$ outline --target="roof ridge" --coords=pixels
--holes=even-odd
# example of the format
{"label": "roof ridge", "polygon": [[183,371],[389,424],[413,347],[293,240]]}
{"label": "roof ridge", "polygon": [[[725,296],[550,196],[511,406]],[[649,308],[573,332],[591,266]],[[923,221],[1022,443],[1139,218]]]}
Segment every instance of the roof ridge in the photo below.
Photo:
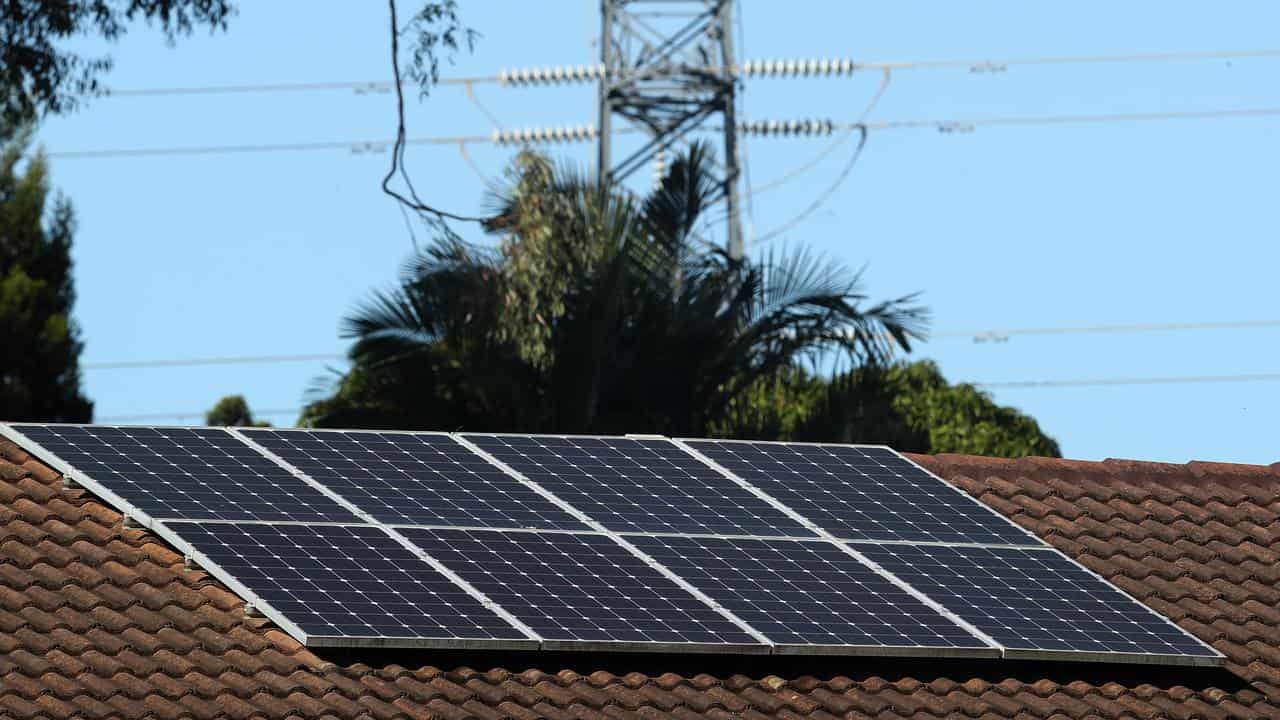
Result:
{"label": "roof ridge", "polygon": [[1108,457],[1101,460],[1086,460],[1037,456],[1027,456],[1012,458],[953,453],[924,454],[920,453],[903,453],[910,459],[928,464],[940,463],[955,467],[989,467],[993,472],[1004,471],[1049,470],[1072,474],[1096,474],[1110,479],[1123,480],[1122,476],[1137,473],[1153,479],[1150,475],[1160,476],[1187,475],[1194,477],[1213,476],[1215,480],[1235,483],[1253,478],[1273,482],[1280,482],[1280,462],[1269,464],[1236,463],[1200,460],[1191,460],[1183,463]]}

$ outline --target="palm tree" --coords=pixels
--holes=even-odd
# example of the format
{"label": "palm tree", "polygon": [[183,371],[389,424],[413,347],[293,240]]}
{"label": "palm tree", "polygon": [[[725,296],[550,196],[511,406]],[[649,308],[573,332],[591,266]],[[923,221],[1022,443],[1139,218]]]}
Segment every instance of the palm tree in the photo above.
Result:
{"label": "palm tree", "polygon": [[509,184],[494,195],[488,230],[501,239],[495,247],[471,245],[456,238],[442,238],[405,266],[398,288],[375,294],[344,321],[343,334],[355,341],[350,352],[354,369],[339,380],[331,397],[311,404],[303,420],[318,425],[564,432],[702,434],[747,388],[786,369],[838,353],[852,365],[883,364],[921,335],[926,315],[910,296],[872,304],[861,290],[861,274],[808,251],[770,252],[757,259],[736,259],[702,241],[696,229],[720,191],[709,175],[707,149],[697,144],[674,163],[658,189],[642,199],[529,152],[521,154],[509,175]]}

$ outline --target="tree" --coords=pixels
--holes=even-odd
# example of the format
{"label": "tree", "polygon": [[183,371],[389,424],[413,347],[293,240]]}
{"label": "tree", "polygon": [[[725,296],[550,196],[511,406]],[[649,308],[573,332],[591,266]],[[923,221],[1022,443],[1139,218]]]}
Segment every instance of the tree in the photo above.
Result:
{"label": "tree", "polygon": [[8,0],[0,4],[0,90],[0,126],[7,125],[12,128],[46,113],[60,113],[76,108],[80,95],[101,93],[100,76],[112,67],[110,56],[87,57],[67,48],[66,44],[77,39],[94,36],[112,42],[124,36],[132,23],[141,20],[159,25],[170,41],[203,25],[215,30],[224,29],[228,18],[234,13],[234,4],[227,0]]}
{"label": "tree", "polygon": [[1035,455],[1056,457],[1061,454],[1057,442],[1043,432],[1036,421],[1012,408],[998,405],[986,394],[969,384],[949,385],[934,362],[922,361],[916,363],[860,367],[830,379],[817,377],[796,367],[759,383],[735,402],[727,415],[712,427],[712,435],[764,439],[883,443],[904,451],[935,453],[949,452],[1004,457]]}
{"label": "tree", "polygon": [[269,427],[271,423],[256,421],[245,398],[241,395],[229,395],[222,398],[206,413],[205,424],[209,426],[259,427]]}
{"label": "tree", "polygon": [[338,379],[331,395],[309,406],[302,421],[318,425],[578,432],[700,434],[755,382],[796,364],[837,351],[856,365],[885,361],[922,333],[925,312],[908,297],[872,304],[861,290],[859,274],[806,251],[772,253],[761,259],[735,259],[702,243],[694,228],[719,191],[706,169],[710,159],[702,146],[677,160],[656,192],[641,199],[528,152],[518,157],[505,190],[493,199],[488,229],[501,238],[496,249],[475,246],[444,235],[406,267],[399,288],[375,295],[344,322],[344,336],[354,339],[351,371]]}
{"label": "tree", "polygon": [[49,206],[47,168],[43,155],[37,153],[27,161],[24,173],[18,167],[28,145],[28,133],[21,133],[16,140],[0,148],[0,333],[5,349],[0,354],[0,419],[54,422],[88,422],[92,416],[92,404],[81,392],[78,360],[83,346],[78,328],[70,315],[75,298],[70,255],[74,225],[73,209],[66,199],[58,198]]}

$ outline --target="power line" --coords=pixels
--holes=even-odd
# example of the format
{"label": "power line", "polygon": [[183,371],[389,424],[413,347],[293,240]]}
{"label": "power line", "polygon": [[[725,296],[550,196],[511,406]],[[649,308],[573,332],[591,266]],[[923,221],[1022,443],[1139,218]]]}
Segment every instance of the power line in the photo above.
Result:
{"label": "power line", "polygon": [[[160,412],[125,415],[105,416],[94,419],[96,423],[135,423],[153,421],[171,420],[202,419],[206,417],[206,411],[176,411],[174,412]],[[303,408],[252,410],[254,416],[274,416],[296,415],[300,413]]]}
{"label": "power line", "polygon": [[[1169,111],[1043,116],[1004,116],[951,120],[906,120],[834,125],[832,129],[855,129],[862,127],[869,131],[932,129],[945,133],[970,132],[981,126],[1047,125],[1087,124],[1163,120],[1217,119],[1280,116],[1280,106],[1270,107],[1199,111]],[[356,154],[385,152],[393,145],[394,139],[297,143],[151,148],[79,150],[47,152],[46,157],[60,159],[96,159],[114,157],[168,156],[259,153],[347,149]],[[406,145],[490,144],[495,142],[495,134],[409,138]],[[530,142],[584,142],[594,139],[592,132],[566,133],[530,133]],[[708,127],[711,132],[720,128]],[[505,139],[497,144],[508,144]]]}
{"label": "power line", "polygon": [[[1148,63],[1178,61],[1221,60],[1280,57],[1280,48],[1261,49],[1050,56],[1040,57],[885,61],[858,61],[850,59],[838,61],[852,73],[860,71],[966,69],[972,72],[1001,72],[1011,67],[1026,66],[1125,63]],[[385,94],[393,91],[393,83],[385,80],[333,81],[257,84],[238,84],[112,89],[102,97],[111,98],[245,94],[344,90],[362,94]],[[499,75],[439,78],[439,86],[464,86],[478,84],[501,84],[512,87],[533,84],[554,84],[570,82],[595,82],[595,72],[567,72],[562,68],[539,68],[526,71],[512,71]],[[737,74],[767,75],[815,75],[808,70],[814,61],[794,60],[749,61],[733,68]],[[513,77],[525,73],[532,79],[526,82],[513,81]],[[719,66],[709,66],[704,70],[719,71]],[[773,72],[765,72],[766,67],[776,68]]]}
{"label": "power line", "polygon": [[[971,338],[976,342],[1002,342],[1013,336],[1024,335],[1105,334],[1123,334],[1170,331],[1280,328],[1280,320],[1242,320],[1236,321],[1173,322],[1165,323],[1142,323],[1107,325],[1013,328],[978,330],[947,330],[930,333],[930,339]],[[151,369],[161,368],[250,364],[266,364],[342,360],[348,359],[341,353],[314,353],[310,354],[292,354],[198,357],[167,359],[84,363],[81,367],[86,370]]]}
{"label": "power line", "polygon": [[346,360],[346,355],[335,353],[318,353],[312,354],[236,356],[187,358],[154,360],[84,363],[81,367],[86,370],[149,369],[172,367],[289,363],[337,360]]}
{"label": "power line", "polygon": [[1253,374],[1207,375],[1160,377],[1142,377],[1087,379],[1065,379],[988,382],[976,382],[972,384],[978,387],[989,389],[1029,389],[1075,387],[1089,387],[1141,385],[1264,382],[1280,381],[1280,373],[1257,373]]}
{"label": "power line", "polygon": [[757,242],[761,245],[783,234],[802,223],[824,206],[827,201],[838,191],[859,161],[866,144],[867,138],[866,120],[874,110],[890,86],[893,77],[891,69],[885,68],[882,72],[880,84],[869,102],[858,117],[857,121],[850,126],[845,135],[845,140],[856,131],[860,137],[850,158],[834,182],[807,207],[788,221],[761,235]]}
{"label": "power line", "polygon": [[1251,329],[1280,327],[1280,320],[1247,320],[1245,321],[1224,321],[1149,323],[1083,326],[1037,327],[979,330],[964,331],[958,330],[936,332],[930,335],[930,339],[966,337],[972,338],[975,343],[991,342],[1004,342],[1013,336],[1024,335],[1103,334],[1124,334],[1167,331],[1221,329]]}
{"label": "power line", "polygon": [[917,70],[967,68],[974,72],[998,72],[1009,67],[1022,66],[1085,64],[1136,63],[1220,59],[1271,58],[1280,57],[1280,48],[1263,48],[1248,50],[1191,51],[1050,56],[997,59],[960,59],[861,63],[860,67],[867,68],[902,70]]}
{"label": "power line", "polygon": [[886,121],[865,124],[868,130],[936,129],[941,132],[968,132],[981,126],[1047,125],[1066,124],[1080,124],[1185,119],[1213,119],[1276,116],[1280,114],[1280,107],[1264,107],[1201,111],[1166,111],[1040,116],[998,116],[982,118],[951,120],[932,120]]}
{"label": "power line", "polygon": [[[131,157],[229,154],[348,149],[354,154],[381,153],[393,147],[394,139],[379,139],[298,143],[203,146],[65,151],[47,152],[46,157],[62,159],[90,159],[114,157]],[[455,137],[433,137],[411,138],[405,141],[410,145],[445,145],[459,143],[486,143],[490,141],[489,136],[459,136]]]}
{"label": "power line", "polygon": [[[979,382],[968,383],[977,387],[990,390],[1039,389],[1078,387],[1104,387],[1185,384],[1269,382],[1280,382],[1280,373],[1254,373],[1250,374],[1205,375],[1178,376],[1034,380]],[[200,418],[205,417],[205,412],[189,411],[171,411],[126,415],[106,416],[94,419],[101,423],[123,423]],[[254,416],[282,416],[299,414],[303,408],[286,408],[282,409],[253,410]]]}

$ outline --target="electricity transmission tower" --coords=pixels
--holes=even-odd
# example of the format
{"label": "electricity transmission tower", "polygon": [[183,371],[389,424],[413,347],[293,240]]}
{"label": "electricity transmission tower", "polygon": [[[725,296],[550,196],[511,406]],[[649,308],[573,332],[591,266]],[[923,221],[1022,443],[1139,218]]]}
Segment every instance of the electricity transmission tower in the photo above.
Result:
{"label": "electricity transmission tower", "polygon": [[[602,26],[600,47],[603,66],[598,89],[598,171],[603,183],[619,183],[652,161],[662,162],[671,146],[684,143],[687,135],[717,116],[723,129],[723,145],[718,177],[727,212],[727,250],[732,257],[741,258],[744,251],[738,195],[739,163],[736,110],[737,80],[731,28],[732,0],[601,0]],[[613,156],[613,122],[616,116],[643,131],[644,142],[616,163]]]}

